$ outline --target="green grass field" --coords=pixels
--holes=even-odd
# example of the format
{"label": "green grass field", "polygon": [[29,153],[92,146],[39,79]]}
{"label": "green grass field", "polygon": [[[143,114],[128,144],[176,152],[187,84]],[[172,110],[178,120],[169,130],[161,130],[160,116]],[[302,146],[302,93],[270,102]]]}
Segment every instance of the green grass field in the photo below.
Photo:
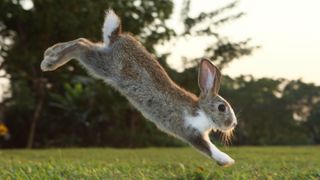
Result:
{"label": "green grass field", "polygon": [[203,156],[193,149],[189,148],[152,148],[132,150],[122,149],[61,149],[39,150],[0,150],[0,179],[39,179],[43,180],[48,179],[246,179],[320,179],[320,146],[316,147],[239,147],[221,148],[236,160],[236,164],[230,167],[224,168],[220,167],[210,160]]}

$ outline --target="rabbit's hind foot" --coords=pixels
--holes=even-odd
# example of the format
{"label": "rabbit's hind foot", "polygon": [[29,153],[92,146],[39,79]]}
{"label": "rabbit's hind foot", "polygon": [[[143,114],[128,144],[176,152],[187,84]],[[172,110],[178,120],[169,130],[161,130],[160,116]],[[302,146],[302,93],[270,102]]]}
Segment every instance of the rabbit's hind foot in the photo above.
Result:
{"label": "rabbit's hind foot", "polygon": [[72,41],[61,43],[56,44],[53,46],[47,49],[44,54],[44,59],[41,63],[41,70],[44,71],[52,71],[63,65],[73,58],[78,58],[79,54],[83,48],[84,47],[89,43],[91,43],[89,41],[83,38],[79,38],[79,39]]}

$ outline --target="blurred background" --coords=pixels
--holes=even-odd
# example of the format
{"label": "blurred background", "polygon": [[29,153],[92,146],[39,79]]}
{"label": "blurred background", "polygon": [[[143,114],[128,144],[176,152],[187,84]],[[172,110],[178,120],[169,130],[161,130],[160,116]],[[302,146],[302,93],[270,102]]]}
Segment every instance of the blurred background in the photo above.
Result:
{"label": "blurred background", "polygon": [[[320,2],[315,0],[280,1],[272,0],[257,1],[251,0],[236,1],[190,0],[97,0],[93,1],[81,0],[0,0],[0,148],[86,147],[123,147],[128,148],[158,146],[185,146],[185,144],[161,132],[150,122],[146,120],[118,93],[101,81],[89,77],[74,61],[54,72],[44,73],[40,71],[40,65],[45,49],[58,42],[67,41],[82,37],[99,42],[102,38],[101,29],[106,9],[113,8],[122,19],[123,29],[134,34],[145,46],[149,51],[155,55],[175,82],[195,94],[199,94],[197,82],[197,65],[200,57],[208,57],[221,68],[223,75],[221,94],[234,106],[239,122],[232,140],[232,145],[309,145],[320,144],[320,80],[319,76],[320,58],[320,25],[317,17],[320,17],[318,9]],[[212,137],[216,143],[220,143],[220,134],[216,133]]]}

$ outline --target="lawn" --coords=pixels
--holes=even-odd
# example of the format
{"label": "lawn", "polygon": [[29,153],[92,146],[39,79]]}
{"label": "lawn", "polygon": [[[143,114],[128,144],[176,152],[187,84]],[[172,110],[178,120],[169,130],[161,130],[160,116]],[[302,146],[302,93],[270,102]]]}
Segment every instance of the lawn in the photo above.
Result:
{"label": "lawn", "polygon": [[0,179],[39,179],[43,180],[48,179],[245,179],[320,179],[320,146],[315,147],[233,147],[221,148],[237,161],[235,165],[226,168],[220,167],[210,160],[203,156],[193,149],[189,148],[153,148],[129,150],[129,149],[92,148],[86,149],[56,149],[34,150],[0,150]]}

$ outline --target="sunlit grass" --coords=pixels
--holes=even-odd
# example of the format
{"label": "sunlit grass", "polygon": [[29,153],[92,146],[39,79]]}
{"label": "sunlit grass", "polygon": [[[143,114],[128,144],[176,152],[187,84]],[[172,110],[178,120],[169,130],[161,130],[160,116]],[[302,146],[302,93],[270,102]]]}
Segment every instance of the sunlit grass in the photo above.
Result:
{"label": "sunlit grass", "polygon": [[259,147],[235,147],[222,149],[232,156],[236,161],[236,165],[226,168],[221,168],[212,161],[203,156],[196,151],[190,148],[152,148],[132,150],[116,149],[65,149],[35,150],[31,151],[25,150],[4,150],[0,151],[0,179],[214,179],[281,179],[286,178],[293,179],[320,179],[320,147],[267,147],[263,148]]}

